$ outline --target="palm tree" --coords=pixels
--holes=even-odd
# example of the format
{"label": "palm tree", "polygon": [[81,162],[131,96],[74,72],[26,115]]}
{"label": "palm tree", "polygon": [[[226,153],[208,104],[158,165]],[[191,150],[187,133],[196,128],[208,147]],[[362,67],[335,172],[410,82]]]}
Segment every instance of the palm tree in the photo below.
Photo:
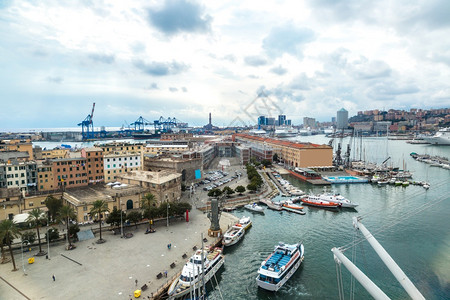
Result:
{"label": "palm tree", "polygon": [[30,213],[29,211],[29,215],[25,221],[31,224],[36,227],[37,234],[39,247],[39,253],[36,255],[41,256],[46,254],[46,253],[42,251],[41,245],[39,228],[41,223],[45,221],[45,217],[43,216],[44,212],[39,208],[34,208]]}
{"label": "palm tree", "polygon": [[100,237],[98,241],[100,243],[102,243],[106,241],[102,239],[101,222],[102,224],[102,213],[104,212],[108,212],[110,211],[108,207],[107,202],[104,200],[97,200],[93,202],[93,206],[90,212],[90,215],[97,216],[99,222],[100,236]]}
{"label": "palm tree", "polygon": [[60,220],[64,220],[65,224],[66,222],[67,233],[67,237],[69,244],[69,249],[73,248],[72,247],[71,240],[69,236],[69,219],[75,219],[76,217],[75,211],[74,210],[72,206],[67,205],[63,205],[59,210],[59,216]]}
{"label": "palm tree", "polygon": [[148,193],[144,195],[142,201],[141,199],[142,208],[145,209],[150,209],[150,207],[156,203],[156,201],[155,197],[152,193]]}
{"label": "palm tree", "polygon": [[12,248],[11,246],[13,239],[17,238],[20,236],[20,232],[17,226],[10,220],[4,220],[0,222],[0,241],[4,239],[9,248],[10,253],[13,265],[13,271],[17,271],[13,254]]}

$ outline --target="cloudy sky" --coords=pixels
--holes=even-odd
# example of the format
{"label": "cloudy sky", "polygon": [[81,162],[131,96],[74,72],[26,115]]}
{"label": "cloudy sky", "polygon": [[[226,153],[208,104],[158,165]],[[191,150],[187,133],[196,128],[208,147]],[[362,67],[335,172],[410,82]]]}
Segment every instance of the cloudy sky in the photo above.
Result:
{"label": "cloudy sky", "polygon": [[258,114],[271,115],[285,114],[296,124],[301,124],[303,116],[314,117],[320,121],[329,121],[341,107],[348,109],[350,117],[361,110],[380,109],[440,108],[450,106],[450,1],[426,0],[370,1],[360,0],[199,1],[190,0],[128,1],[22,1],[0,0],[0,128],[21,128],[72,127],[88,116],[95,101],[94,126],[118,126],[131,123],[140,116],[152,121],[161,117],[174,117],[195,126],[207,124],[209,111],[216,126],[255,124]]}

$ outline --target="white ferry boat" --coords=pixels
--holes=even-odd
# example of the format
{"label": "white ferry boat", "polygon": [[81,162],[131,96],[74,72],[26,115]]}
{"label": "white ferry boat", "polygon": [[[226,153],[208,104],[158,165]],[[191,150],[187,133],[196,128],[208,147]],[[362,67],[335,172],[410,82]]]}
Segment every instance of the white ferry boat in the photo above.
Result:
{"label": "white ferry boat", "polygon": [[226,246],[231,246],[235,244],[244,236],[245,232],[244,228],[242,226],[238,226],[234,225],[231,227],[224,233],[223,238],[223,245]]}
{"label": "white ferry boat", "polygon": [[358,204],[352,202],[341,195],[335,193],[331,193],[327,192],[329,193],[320,194],[315,196],[312,196],[313,199],[330,202],[336,203],[340,205],[340,207],[347,208],[354,208],[358,206]]}
{"label": "white ferry boat", "polygon": [[304,258],[304,247],[302,243],[290,245],[280,242],[275,248],[272,254],[265,260],[261,264],[261,266],[258,271],[258,275],[256,279],[257,285],[262,288],[271,291],[278,291],[283,286],[299,267]]}
{"label": "white ferry boat", "polygon": [[220,268],[224,263],[224,258],[221,248],[214,248],[209,250],[203,250],[203,267],[205,271],[204,276],[202,270],[202,250],[197,250],[194,254],[184,266],[181,273],[180,277],[174,280],[170,286],[168,291],[169,299],[174,299],[179,298],[190,293],[190,290],[196,288],[202,281],[203,276],[206,284]]}

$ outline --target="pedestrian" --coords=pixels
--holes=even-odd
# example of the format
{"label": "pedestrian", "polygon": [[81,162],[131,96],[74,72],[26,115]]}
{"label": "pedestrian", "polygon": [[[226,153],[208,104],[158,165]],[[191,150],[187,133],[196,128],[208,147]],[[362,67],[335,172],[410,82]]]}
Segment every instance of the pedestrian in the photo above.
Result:
{"label": "pedestrian", "polygon": [[54,281],[56,280],[55,275],[52,275],[53,282]]}
{"label": "pedestrian", "polygon": [[167,244],[167,247],[170,251],[170,244]]}
{"label": "pedestrian", "polygon": [[163,272],[165,273],[164,274],[167,279],[167,272],[168,274],[167,270]]}
{"label": "pedestrian", "polygon": [[137,286],[138,280],[136,278],[135,283],[136,287]]}

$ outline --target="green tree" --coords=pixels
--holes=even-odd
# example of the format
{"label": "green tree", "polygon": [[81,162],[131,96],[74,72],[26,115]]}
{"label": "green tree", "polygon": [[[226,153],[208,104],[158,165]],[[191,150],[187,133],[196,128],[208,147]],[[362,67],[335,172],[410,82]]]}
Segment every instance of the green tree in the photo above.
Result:
{"label": "green tree", "polygon": [[251,183],[247,185],[247,189],[252,192],[255,192],[257,189],[258,188],[256,184],[252,183]]}
{"label": "green tree", "polygon": [[[72,238],[76,237],[77,234],[80,230],[79,226],[77,225],[79,224],[72,224],[71,226],[70,224],[68,231],[69,235],[69,239]],[[77,239],[78,238],[74,239],[77,240]]]}
{"label": "green tree", "polygon": [[13,271],[17,270],[11,245],[14,239],[19,237],[20,236],[20,232],[17,226],[10,220],[4,220],[0,222],[0,240],[4,241],[6,245],[8,245],[9,250],[11,257],[13,265]]}
{"label": "green tree", "polygon": [[90,215],[96,217],[99,223],[100,238],[99,238],[98,242],[102,242],[106,241],[102,239],[101,222],[102,224],[102,214],[105,212],[109,212],[109,209],[106,201],[102,200],[97,200],[93,202],[93,206],[91,210],[90,211]]}
{"label": "green tree", "polygon": [[45,201],[45,204],[48,209],[49,217],[52,221],[56,220],[58,213],[61,207],[63,206],[62,199],[60,199],[56,198],[51,195],[47,197]]}
{"label": "green tree", "polygon": [[44,225],[45,219],[46,221],[45,214],[40,208],[34,208],[30,213],[29,211],[29,215],[25,221],[32,225],[31,226],[35,227],[36,229],[38,239],[39,251],[38,255],[43,255],[46,253],[42,251],[41,244],[39,228],[43,223]]}
{"label": "green tree", "polygon": [[49,242],[51,242],[58,239],[59,237],[59,232],[57,228],[52,227],[48,229],[46,234],[45,237],[46,241],[49,236]]}
{"label": "green tree", "polygon": [[114,207],[113,210],[108,216],[105,221],[106,221],[107,224],[111,224],[113,226],[119,227],[121,224],[121,213],[122,215],[122,220],[125,220],[125,214],[122,210],[118,210],[117,207]]}
{"label": "green tree", "polygon": [[239,192],[239,195],[243,195],[241,194],[244,193],[246,189],[245,188],[244,186],[240,185],[236,187],[235,190],[238,194]]}
{"label": "green tree", "polygon": [[34,242],[36,239],[36,233],[32,231],[25,231],[24,233],[23,231],[21,238],[23,243],[23,241],[28,241],[30,243],[34,243]]}
{"label": "green tree", "polygon": [[275,162],[278,162],[279,160],[279,158],[276,152],[273,156],[272,160]]}
{"label": "green tree", "polygon": [[208,196],[211,197],[217,197],[221,195],[222,193],[223,192],[219,189],[216,188],[212,189],[208,192]]}
{"label": "green tree", "polygon": [[143,217],[148,219],[151,220],[159,216],[159,213],[160,211],[158,207],[151,207],[144,210]]}
{"label": "green tree", "polygon": [[272,165],[271,161],[270,161],[266,159],[263,159],[265,160],[261,160],[263,161],[261,162],[264,167],[268,167]]}
{"label": "green tree", "polygon": [[135,224],[137,230],[137,222],[141,221],[142,220],[142,216],[141,212],[137,211],[132,211],[128,213],[126,217],[129,221]]}
{"label": "green tree", "polygon": [[156,206],[156,200],[155,196],[151,193],[148,193],[144,195],[141,201],[141,205],[144,210],[153,206]]}
{"label": "green tree", "polygon": [[224,192],[222,193],[226,193],[225,194],[228,198],[232,193],[233,195],[234,191],[231,187],[227,186],[225,186],[222,191]]}
{"label": "green tree", "polygon": [[68,205],[64,205],[60,208],[59,213],[59,218],[60,220],[65,222],[67,231],[67,237],[69,244],[69,249],[73,248],[72,247],[71,240],[69,234],[69,219],[75,219],[76,217],[74,209],[70,206]]}

